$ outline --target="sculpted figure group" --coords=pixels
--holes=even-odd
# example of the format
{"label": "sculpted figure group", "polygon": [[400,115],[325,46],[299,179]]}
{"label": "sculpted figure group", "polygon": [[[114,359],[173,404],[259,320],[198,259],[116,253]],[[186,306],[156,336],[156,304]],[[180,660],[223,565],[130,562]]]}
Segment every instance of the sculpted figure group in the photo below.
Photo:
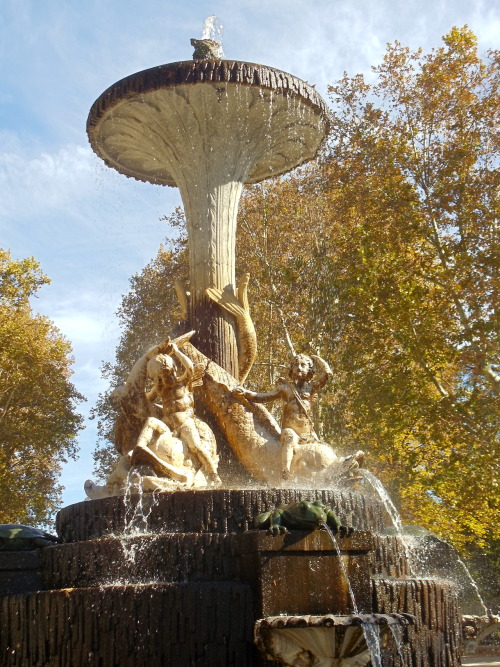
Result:
{"label": "sculpted figure group", "polygon": [[[202,371],[180,350],[177,342],[167,338],[162,344],[152,349],[135,364],[125,385],[114,391],[112,399],[121,413],[117,420],[115,428],[115,444],[121,456],[115,469],[104,486],[98,486],[89,480],[85,485],[85,491],[90,498],[124,494],[129,473],[133,469],[141,475],[143,490],[172,490],[178,488],[220,487],[221,481],[217,472],[218,460],[215,437],[209,426],[194,415],[193,387],[201,383]],[[186,342],[194,332],[189,332],[178,343]]]}
{"label": "sculpted figure group", "polygon": [[[218,471],[219,458],[214,434],[207,423],[196,417],[194,409],[194,391],[197,386],[206,408],[211,413],[238,460],[258,482],[270,485],[332,484],[336,478],[349,475],[363,463],[363,451],[347,457],[338,456],[332,446],[320,440],[314,428],[313,412],[319,396],[332,374],[328,363],[316,355],[294,354],[289,367],[288,378],[280,378],[272,390],[265,392],[255,392],[236,385],[235,379],[196,350],[189,342],[194,331],[173,340],[169,338],[143,355],[133,367],[125,384],[113,392],[112,399],[119,414],[116,422],[114,439],[120,457],[114,470],[101,487],[88,480],[84,489],[90,498],[125,494],[132,472],[138,476],[143,490],[164,490],[207,488],[217,488],[226,482],[229,487],[232,480],[221,480]],[[240,319],[248,318],[248,305],[245,301],[247,278],[233,304],[214,293],[210,296],[226,309],[239,309]],[[282,400],[281,430],[268,410],[258,404]],[[248,339],[253,328],[245,326],[245,335]],[[244,378],[249,370],[246,352]]]}

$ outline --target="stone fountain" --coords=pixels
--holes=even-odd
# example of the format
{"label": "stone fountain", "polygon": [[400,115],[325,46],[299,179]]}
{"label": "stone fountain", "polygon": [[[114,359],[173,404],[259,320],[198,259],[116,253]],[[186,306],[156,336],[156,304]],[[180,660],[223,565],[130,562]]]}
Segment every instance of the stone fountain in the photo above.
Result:
{"label": "stone fountain", "polygon": [[[235,237],[238,203],[243,185],[282,174],[315,157],[329,130],[327,105],[313,88],[288,73],[255,64],[221,59],[217,43],[195,41],[194,60],[159,66],[127,77],[107,89],[91,107],[87,128],[92,149],[111,167],[130,177],[180,189],[189,228],[190,285],[177,291],[184,310],[184,324],[139,359],[113,397],[118,414],[114,437],[120,460],[104,485],[85,484],[89,500],[63,509],[56,520],[60,544],[38,551],[33,568],[41,575],[21,591],[4,588],[0,647],[1,665],[101,666],[128,665],[367,665],[458,666],[460,626],[456,589],[446,582],[414,578],[398,536],[385,534],[390,522],[382,500],[366,492],[359,474],[363,452],[341,458],[330,444],[318,440],[309,413],[332,371],[322,358],[297,355],[290,365],[290,380],[281,380],[271,392],[252,393],[241,386],[256,356],[255,332],[250,318],[247,291],[248,275],[235,285]],[[284,404],[281,428],[261,403],[280,399]],[[245,488],[237,487],[230,466],[244,470]],[[229,451],[229,465],[219,470],[220,452]]]}

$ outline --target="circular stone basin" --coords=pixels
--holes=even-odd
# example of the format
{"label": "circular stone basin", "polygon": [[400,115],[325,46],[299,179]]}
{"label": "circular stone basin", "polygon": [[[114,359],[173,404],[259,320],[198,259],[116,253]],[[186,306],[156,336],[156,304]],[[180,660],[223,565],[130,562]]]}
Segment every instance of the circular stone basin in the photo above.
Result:
{"label": "circular stone basin", "polygon": [[382,503],[376,501],[368,503],[362,494],[329,490],[267,489],[225,490],[210,490],[164,492],[156,494],[147,493],[142,496],[132,496],[127,506],[123,497],[118,496],[80,502],[60,509],[56,521],[57,532],[62,542],[76,542],[127,532],[128,517],[136,515],[139,507],[148,515],[146,533],[180,532],[207,533],[239,533],[252,529],[254,517],[275,507],[303,500],[320,500],[335,510],[341,520],[359,530],[382,531],[386,520]]}
{"label": "circular stone basin", "polygon": [[315,157],[329,130],[328,110],[320,95],[308,84],[285,72],[253,63],[209,60],[179,62],[158,66],[129,76],[112,85],[96,100],[89,113],[87,131],[92,148],[109,166],[128,176],[144,181],[182,188],[185,170],[194,173],[202,160],[216,161],[220,178],[245,183],[256,183],[266,178],[284,173]]}

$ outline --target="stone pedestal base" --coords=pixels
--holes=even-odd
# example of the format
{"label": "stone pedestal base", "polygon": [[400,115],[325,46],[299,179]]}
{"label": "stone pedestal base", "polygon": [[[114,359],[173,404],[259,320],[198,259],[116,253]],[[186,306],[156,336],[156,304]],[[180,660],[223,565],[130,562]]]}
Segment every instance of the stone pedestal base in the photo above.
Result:
{"label": "stone pedestal base", "polygon": [[[326,613],[347,614],[355,612],[349,589],[347,575],[358,609],[367,612],[371,611],[372,605],[370,585],[369,554],[372,548],[372,538],[369,532],[358,532],[349,538],[337,539],[341,554],[340,558],[328,532],[321,530],[314,531],[293,531],[286,534],[273,537],[262,531],[254,531],[238,536],[235,549],[240,555],[241,578],[251,585],[255,598],[255,612],[258,618],[280,614],[291,615],[318,615]],[[339,559],[343,561],[345,574]]]}
{"label": "stone pedestal base", "polygon": [[[326,531],[296,532],[271,538],[263,531],[250,530],[253,516],[287,503],[320,498],[334,509],[343,522],[359,528],[350,538],[337,540],[360,610],[381,614],[413,614],[417,624],[403,630],[403,664],[390,636],[388,646],[382,653],[382,667],[459,667],[460,630],[456,590],[444,582],[401,578],[391,580],[390,573],[406,571],[404,550],[395,542],[369,533],[383,530],[384,508],[360,495],[330,491],[260,490],[170,492],[133,500],[148,514],[148,533],[121,537],[133,507],[125,508],[123,497],[89,501],[66,508],[59,514],[58,535],[65,543],[43,549],[39,555],[42,580],[35,592],[0,594],[0,667],[165,667],[234,667],[252,667],[271,664],[255,648],[253,631],[257,621],[272,616],[325,616],[352,612],[352,608],[339,558]],[[372,540],[378,547],[370,552]]]}

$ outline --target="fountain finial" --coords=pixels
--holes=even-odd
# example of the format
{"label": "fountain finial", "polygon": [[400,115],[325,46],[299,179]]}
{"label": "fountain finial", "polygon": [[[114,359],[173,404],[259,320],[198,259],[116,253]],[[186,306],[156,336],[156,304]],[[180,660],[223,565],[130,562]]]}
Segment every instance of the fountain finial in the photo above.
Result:
{"label": "fountain finial", "polygon": [[203,39],[199,40],[191,37],[191,45],[195,47],[193,55],[193,60],[205,60],[209,59],[214,60],[220,60],[223,56],[222,46],[216,41],[209,39]]}
{"label": "fountain finial", "polygon": [[222,46],[222,39],[223,27],[220,21],[214,14],[205,19],[200,40],[191,38],[191,45],[195,47],[193,55],[193,60],[219,60],[224,58]]}

